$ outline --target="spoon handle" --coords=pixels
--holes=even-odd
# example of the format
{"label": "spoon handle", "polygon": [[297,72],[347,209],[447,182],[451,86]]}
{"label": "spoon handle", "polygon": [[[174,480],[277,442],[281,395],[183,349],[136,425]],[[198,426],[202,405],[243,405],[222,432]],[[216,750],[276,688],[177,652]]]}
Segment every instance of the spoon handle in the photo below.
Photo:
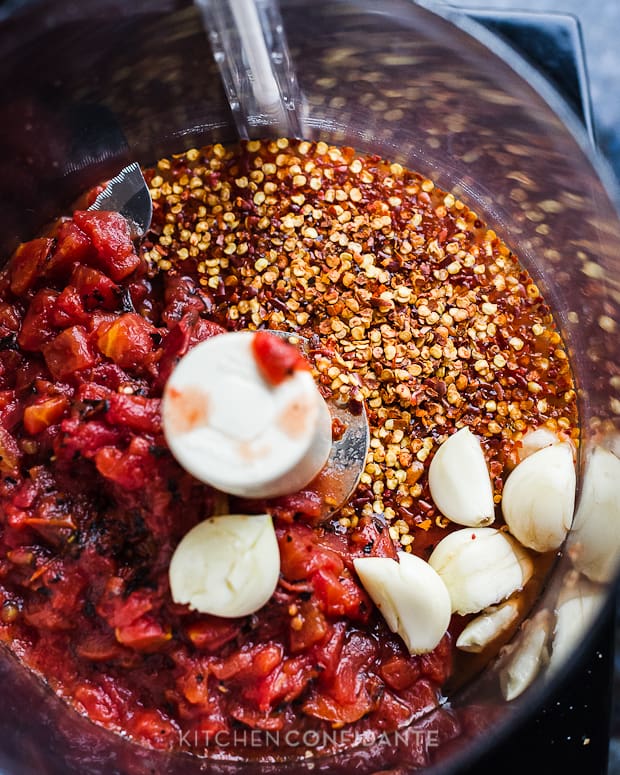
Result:
{"label": "spoon handle", "polygon": [[239,135],[242,139],[263,137],[267,134],[294,137],[300,136],[300,113],[302,102],[290,56],[277,0],[195,0],[201,12]]}

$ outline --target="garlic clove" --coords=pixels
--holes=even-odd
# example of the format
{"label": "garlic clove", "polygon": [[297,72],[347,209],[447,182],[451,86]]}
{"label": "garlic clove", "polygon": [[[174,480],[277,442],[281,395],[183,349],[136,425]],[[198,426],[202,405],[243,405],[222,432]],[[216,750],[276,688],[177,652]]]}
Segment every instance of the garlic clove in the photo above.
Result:
{"label": "garlic clove", "polygon": [[455,523],[462,525],[479,527],[491,524],[495,519],[492,487],[483,451],[479,441],[467,428],[463,428],[448,438],[439,448],[432,459],[429,469],[429,486],[432,499],[442,514]]}
{"label": "garlic clove", "polygon": [[569,586],[563,589],[560,595],[556,612],[556,620],[553,638],[550,671],[564,665],[579,643],[584,637],[587,631],[602,608],[605,600],[605,588],[599,585],[580,578],[574,586]]}
{"label": "garlic clove", "polygon": [[174,552],[169,568],[169,578],[172,597],[176,603],[189,605],[192,610],[228,618],[245,616],[260,609],[274,593],[280,573],[280,555],[271,516],[267,514],[255,515],[228,514],[210,518],[198,524],[184,536]]}
{"label": "garlic clove", "polygon": [[451,615],[450,597],[442,580],[429,565],[417,556],[399,552],[399,562],[389,558],[371,557],[354,559],[355,569],[364,587],[382,614],[391,631],[400,635],[411,654],[420,654],[432,651],[438,644],[448,628]]}
{"label": "garlic clove", "polygon": [[536,429],[528,431],[523,437],[517,451],[517,462],[521,462],[539,450],[561,442],[562,440],[556,433],[549,428],[543,426]]}
{"label": "garlic clove", "polygon": [[518,640],[514,647],[508,651],[508,657],[500,672],[500,687],[507,702],[515,699],[525,691],[532,683],[543,667],[548,663],[549,657],[547,645],[552,627],[552,614],[546,609],[540,611],[530,620],[525,623]]}
{"label": "garlic clove", "polygon": [[456,644],[457,648],[470,653],[480,653],[515,622],[519,613],[516,601],[510,600],[501,605],[488,608],[483,614],[469,622],[458,637]]}
{"label": "garlic clove", "polygon": [[522,545],[542,553],[558,548],[564,540],[572,521],[575,496],[576,480],[572,446],[568,441],[540,449],[518,464],[506,479],[502,499],[502,511],[510,532]]}
{"label": "garlic clove", "polygon": [[429,558],[429,563],[441,577],[449,591],[453,612],[461,614],[477,613],[503,600],[522,588],[532,575],[533,567],[529,556],[509,535],[492,528],[458,529],[440,541]]}
{"label": "garlic clove", "polygon": [[613,579],[620,561],[620,497],[619,493],[620,471],[620,458],[602,447],[596,447],[587,461],[580,502],[577,510],[571,535],[570,555],[576,568],[593,581],[604,583],[609,582]]}

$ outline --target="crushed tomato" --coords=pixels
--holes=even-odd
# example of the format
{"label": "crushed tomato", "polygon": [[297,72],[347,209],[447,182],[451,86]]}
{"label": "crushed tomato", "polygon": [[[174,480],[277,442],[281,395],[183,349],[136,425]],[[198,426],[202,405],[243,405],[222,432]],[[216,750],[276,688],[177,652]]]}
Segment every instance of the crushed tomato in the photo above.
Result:
{"label": "crushed tomato", "polygon": [[[432,655],[409,656],[399,638],[390,633],[354,573],[355,556],[396,556],[387,528],[367,517],[349,534],[313,524],[317,505],[310,493],[300,493],[271,503],[281,555],[281,579],[273,598],[257,614],[233,621],[197,614],[171,601],[167,568],[174,548],[189,529],[212,513],[217,495],[178,466],[165,445],[160,422],[160,396],[166,379],[178,359],[193,345],[224,330],[212,316],[212,300],[195,279],[172,272],[154,278],[133,248],[124,220],[114,213],[78,213],[58,226],[54,236],[22,245],[0,277],[0,342],[10,343],[0,350],[0,497],[2,503],[0,565],[0,636],[61,695],[95,722],[123,732],[144,745],[173,750],[189,738],[203,754],[209,733],[232,734],[239,726],[264,731],[332,730],[348,724],[354,732],[396,730],[435,706],[450,669],[450,638],[447,634]],[[275,385],[294,369],[309,367],[296,350],[270,334],[256,336],[256,357],[267,378]]]}

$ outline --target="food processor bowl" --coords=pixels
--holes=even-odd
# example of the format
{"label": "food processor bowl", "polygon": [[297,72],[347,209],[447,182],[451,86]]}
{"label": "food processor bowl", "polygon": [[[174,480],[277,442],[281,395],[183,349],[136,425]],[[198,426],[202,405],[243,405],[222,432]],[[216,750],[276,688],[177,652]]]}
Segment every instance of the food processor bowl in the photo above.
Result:
{"label": "food processor bowl", "polygon": [[[547,82],[494,37],[450,8],[423,8],[407,0],[281,0],[281,13],[301,96],[294,106],[302,135],[374,153],[418,171],[457,195],[506,240],[547,296],[568,347],[577,387],[582,431],[579,455],[579,495],[574,525],[539,600],[507,649],[474,680],[450,697],[450,705],[413,724],[422,733],[405,758],[389,745],[348,749],[335,758],[255,762],[214,761],[144,749],[87,721],[62,703],[8,653],[1,654],[0,765],[6,773],[122,773],[275,772],[377,770],[455,772],[509,732],[518,719],[537,708],[558,682],[569,677],[614,592],[620,539],[620,478],[614,478],[620,452],[620,379],[617,350],[620,297],[620,227],[614,203],[619,201],[609,171],[597,158],[577,120]],[[65,212],[80,193],[135,159],[146,166],[162,156],[206,143],[235,141],[235,128],[197,7],[178,0],[142,0],[129,4],[111,0],[39,0],[12,14],[0,24],[0,77],[3,120],[0,126],[0,254],[5,260],[20,241],[32,238],[52,219]],[[529,686],[512,702],[504,700],[506,683],[516,674]],[[493,739],[479,733],[493,724]]]}

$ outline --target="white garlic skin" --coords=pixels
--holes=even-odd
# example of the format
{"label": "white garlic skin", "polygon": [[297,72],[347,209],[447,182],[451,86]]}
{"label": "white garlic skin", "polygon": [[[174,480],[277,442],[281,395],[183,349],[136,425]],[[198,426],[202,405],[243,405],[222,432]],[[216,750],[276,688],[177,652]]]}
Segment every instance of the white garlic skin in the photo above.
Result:
{"label": "white garlic skin", "polygon": [[492,486],[484,454],[479,441],[467,428],[462,428],[446,440],[435,453],[429,468],[429,486],[432,499],[443,515],[457,524],[467,526],[478,527],[490,525],[495,518]]}
{"label": "white garlic skin", "polygon": [[479,616],[469,622],[458,637],[456,644],[458,649],[471,653],[480,653],[510,627],[517,619],[519,612],[516,601],[510,600],[498,606],[493,606],[487,609]]}
{"label": "white garlic skin", "polygon": [[459,529],[440,541],[429,558],[429,563],[437,572],[444,582],[450,595],[453,613],[464,614],[477,613],[505,599],[524,586],[532,575],[533,568],[532,563],[526,552],[510,536],[493,528]]}
{"label": "white garlic skin", "polygon": [[546,552],[558,548],[564,540],[572,522],[575,498],[576,480],[572,446],[568,441],[539,449],[517,465],[507,478],[502,497],[502,512],[510,532],[521,544],[538,552]]}
{"label": "white garlic skin", "polygon": [[451,616],[450,596],[442,580],[430,565],[415,555],[399,552],[399,561],[378,557],[356,558],[354,562],[355,569],[364,587],[381,613],[391,631],[401,636],[411,654],[420,654],[432,651],[439,643],[448,628]]}

